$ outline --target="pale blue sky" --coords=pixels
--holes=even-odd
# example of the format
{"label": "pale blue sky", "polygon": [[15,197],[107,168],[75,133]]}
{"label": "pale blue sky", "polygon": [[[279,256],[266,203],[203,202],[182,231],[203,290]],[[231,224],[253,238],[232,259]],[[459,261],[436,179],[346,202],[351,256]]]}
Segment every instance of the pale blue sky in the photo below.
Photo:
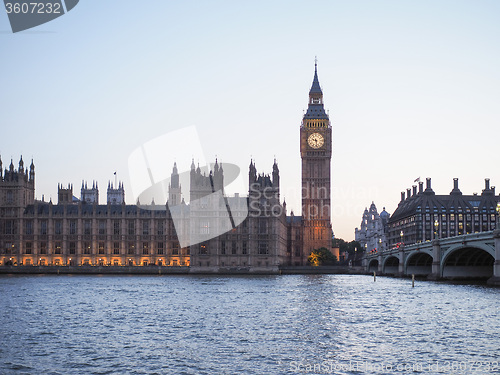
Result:
{"label": "pale blue sky", "polygon": [[454,176],[459,178],[463,193],[481,192],[485,176],[500,187],[498,139],[500,135],[500,1],[194,1],[174,2],[168,1],[82,0],[70,13],[49,23],[19,34],[11,34],[6,13],[0,14],[0,135],[0,152],[5,169],[13,156],[16,166],[21,152],[26,161],[34,157],[36,168],[36,197],[57,200],[57,183],[73,183],[78,197],[82,179],[99,181],[101,201],[105,202],[105,189],[115,170],[125,183],[127,203],[133,203],[126,160],[133,150],[149,140],[185,126],[196,125],[208,159],[214,158],[242,166],[245,179],[251,154],[259,172],[270,173],[275,155],[281,171],[282,194],[289,207],[300,213],[300,175],[299,128],[313,76],[314,56],[318,55],[318,73],[333,126],[332,197],[333,230],[338,237],[352,240],[363,210],[372,200],[392,213],[397,206],[401,191],[411,186],[416,177],[432,177],[434,190],[442,195],[451,192]]}

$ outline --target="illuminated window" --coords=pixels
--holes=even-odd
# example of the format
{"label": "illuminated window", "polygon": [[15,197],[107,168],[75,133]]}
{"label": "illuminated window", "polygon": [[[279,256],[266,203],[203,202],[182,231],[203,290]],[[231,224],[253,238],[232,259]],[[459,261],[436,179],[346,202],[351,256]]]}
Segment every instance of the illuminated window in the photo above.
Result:
{"label": "illuminated window", "polygon": [[201,255],[207,255],[208,253],[208,245],[205,243],[204,243],[200,245],[199,251]]}
{"label": "illuminated window", "polygon": [[91,254],[91,246],[90,242],[85,242],[84,245],[83,253],[86,254]]}

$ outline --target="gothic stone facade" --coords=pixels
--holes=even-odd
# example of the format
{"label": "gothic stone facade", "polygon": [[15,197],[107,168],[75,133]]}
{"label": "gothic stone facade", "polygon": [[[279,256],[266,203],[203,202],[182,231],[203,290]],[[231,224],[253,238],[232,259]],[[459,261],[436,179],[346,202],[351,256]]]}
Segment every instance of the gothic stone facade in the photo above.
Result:
{"label": "gothic stone facade", "polygon": [[331,212],[331,167],[332,145],[332,130],[329,117],[324,108],[322,90],[319,83],[316,67],[312,86],[309,93],[309,102],[307,111],[304,115],[300,130],[300,148],[302,163],[302,212],[303,244],[302,263],[305,263],[312,250],[324,247],[330,250],[332,241]]}
{"label": "gothic stone facade", "polygon": [[[124,191],[117,192],[110,184],[108,191],[108,204],[100,205],[94,198],[98,196],[98,189],[95,183],[89,190],[84,182],[79,200],[73,197],[72,186],[58,188],[58,204],[34,200],[34,165],[30,166],[32,174],[25,173],[21,161],[19,169],[15,170],[12,164],[0,181],[0,226],[2,233],[0,240],[0,265],[146,266],[150,265],[167,266],[190,266],[194,270],[205,272],[216,272],[226,269],[240,271],[277,271],[279,265],[287,264],[286,221],[285,207],[279,202],[279,167],[274,163],[272,178],[268,175],[257,175],[255,165],[251,162],[249,176],[250,188],[248,197],[224,197],[233,209],[232,214],[236,216],[245,214],[240,225],[226,228],[220,223],[226,223],[227,213],[211,194],[213,189],[223,191],[224,177],[222,168],[216,161],[214,170],[207,177],[192,165],[190,197],[192,204],[187,205],[180,199],[182,192],[178,183],[178,175],[175,165],[171,178],[169,197],[177,196],[179,204],[172,206],[139,205],[113,204],[115,197],[124,197]],[[178,236],[179,229],[189,236],[206,234],[208,239],[182,248]],[[180,224],[172,219],[172,212],[180,212],[185,221]]]}
{"label": "gothic stone facade", "polygon": [[302,160],[302,216],[286,215],[286,203],[280,201],[280,179],[278,165],[274,161],[271,174],[258,174],[253,160],[249,167],[249,189],[247,197],[227,197],[224,192],[224,167],[216,162],[208,175],[192,164],[190,174],[189,205],[184,202],[176,165],[174,165],[168,190],[168,199],[165,205],[126,205],[123,183],[108,184],[106,205],[99,204],[99,188],[95,181],[91,187],[82,181],[80,199],[73,197],[73,185],[58,186],[58,204],[35,200],[35,178],[34,163],[26,171],[21,157],[17,171],[12,163],[3,173],[0,160],[0,265],[32,265],[189,266],[191,270],[203,272],[217,272],[227,270],[247,272],[276,271],[280,265],[305,265],[312,250],[322,247],[331,248],[332,232],[330,218],[330,168],[332,147],[331,124],[323,106],[323,97],[316,70],[309,96],[309,105],[300,128],[300,149]]}
{"label": "gothic stone facade", "polygon": [[366,252],[378,252],[387,249],[388,221],[391,215],[385,211],[385,206],[379,215],[376,206],[373,201],[369,209],[365,207],[360,227],[355,229],[355,240],[359,242],[363,248],[358,250],[363,250]]}

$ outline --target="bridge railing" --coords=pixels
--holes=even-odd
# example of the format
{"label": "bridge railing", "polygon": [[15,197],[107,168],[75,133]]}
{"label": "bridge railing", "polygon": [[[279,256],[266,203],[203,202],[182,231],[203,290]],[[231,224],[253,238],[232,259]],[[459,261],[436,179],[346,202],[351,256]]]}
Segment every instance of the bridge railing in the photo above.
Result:
{"label": "bridge railing", "polygon": [[428,240],[423,242],[419,242],[410,244],[404,244],[387,249],[382,249],[381,251],[373,252],[365,254],[365,259],[372,259],[377,258],[380,254],[381,256],[398,253],[403,246],[404,252],[409,252],[414,250],[421,249],[432,248],[433,242],[434,241],[438,240],[442,245],[451,244],[459,242],[468,242],[477,240],[481,240],[493,238],[493,231],[485,231],[481,232],[466,234],[458,235],[453,237],[437,238],[433,240]]}

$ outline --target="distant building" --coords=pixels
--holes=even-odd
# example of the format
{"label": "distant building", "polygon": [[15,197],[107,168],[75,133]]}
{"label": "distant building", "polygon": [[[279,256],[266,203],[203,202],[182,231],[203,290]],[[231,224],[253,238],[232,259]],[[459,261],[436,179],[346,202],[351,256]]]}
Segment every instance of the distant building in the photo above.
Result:
{"label": "distant building", "polygon": [[376,251],[380,251],[386,249],[388,245],[387,239],[388,231],[388,223],[390,216],[390,214],[386,212],[384,207],[382,212],[379,214],[373,201],[369,209],[365,208],[360,227],[355,229],[355,240],[361,244],[363,250],[367,252]]}
{"label": "distant building", "polygon": [[449,195],[436,195],[431,186],[431,179],[427,178],[425,191],[423,187],[423,182],[419,182],[418,189],[414,186],[401,194],[401,199],[397,208],[390,218],[388,224],[389,235],[388,240],[390,246],[394,246],[398,243],[410,244],[432,240],[436,238],[444,238],[467,234],[494,230],[496,226],[496,207],[500,199],[495,193],[495,188],[490,186],[490,180],[485,178],[485,186],[480,195],[463,195],[458,186],[458,178],[454,179],[453,188]]}

